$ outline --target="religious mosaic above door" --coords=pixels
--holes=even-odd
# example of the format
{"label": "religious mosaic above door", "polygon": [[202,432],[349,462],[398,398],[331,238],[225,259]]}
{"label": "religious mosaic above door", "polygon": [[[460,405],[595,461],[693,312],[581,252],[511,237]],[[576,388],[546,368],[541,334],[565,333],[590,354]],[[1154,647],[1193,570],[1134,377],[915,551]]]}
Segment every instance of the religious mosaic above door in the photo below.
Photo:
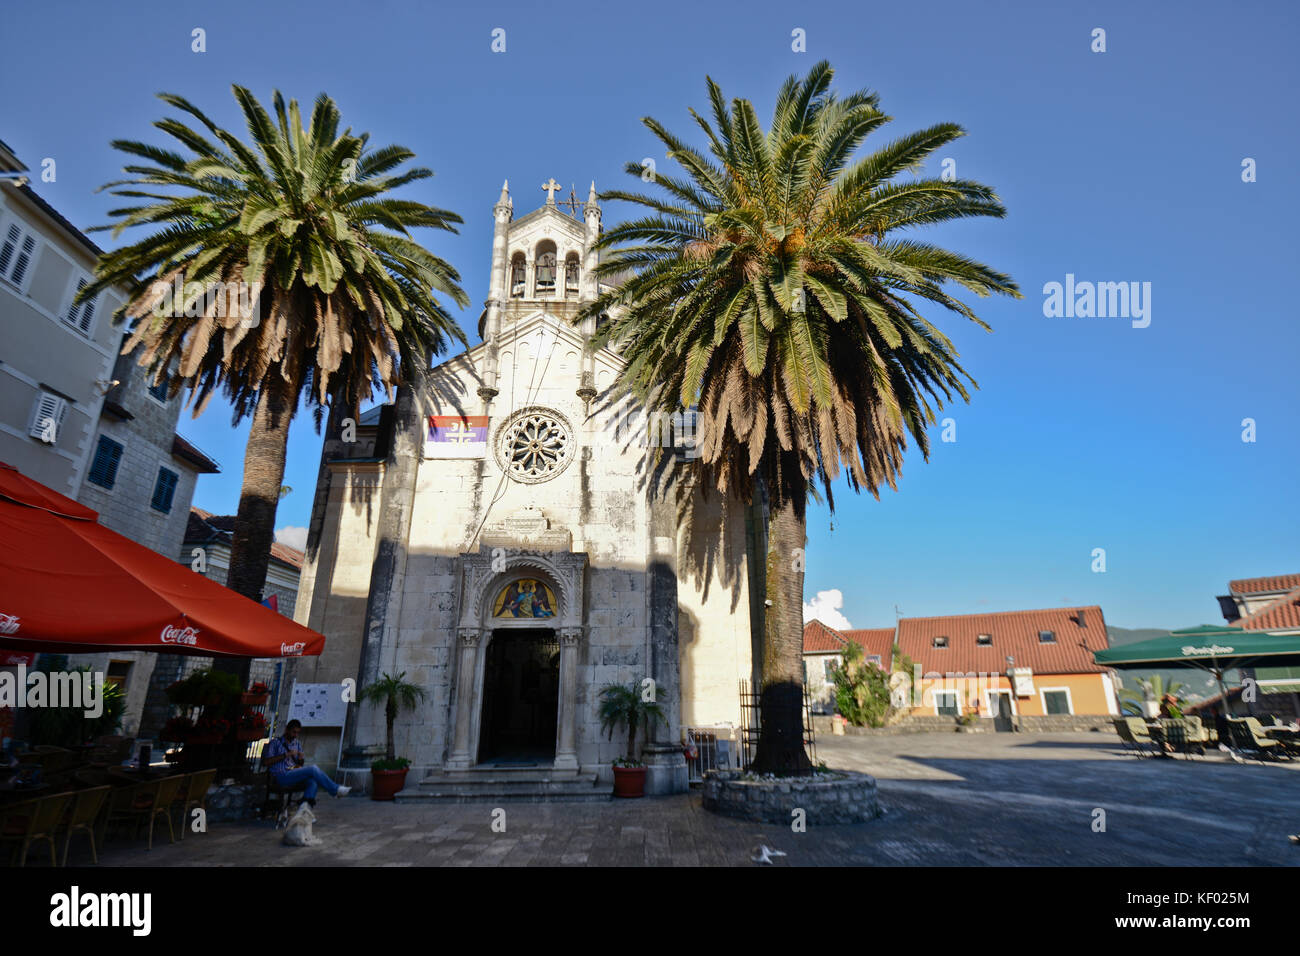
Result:
{"label": "religious mosaic above door", "polygon": [[498,595],[493,604],[493,617],[502,618],[554,618],[556,604],[553,592],[541,581],[534,579],[519,579],[505,586]]}

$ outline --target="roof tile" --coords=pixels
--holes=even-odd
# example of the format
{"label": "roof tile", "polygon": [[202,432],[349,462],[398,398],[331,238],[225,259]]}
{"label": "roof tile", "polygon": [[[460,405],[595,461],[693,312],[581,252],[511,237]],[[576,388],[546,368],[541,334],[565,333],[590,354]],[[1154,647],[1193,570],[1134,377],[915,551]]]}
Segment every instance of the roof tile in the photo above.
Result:
{"label": "roof tile", "polygon": [[818,620],[814,619],[805,623],[803,633],[803,653],[809,653],[842,651],[846,644],[845,638],[839,632]]}
{"label": "roof tile", "polygon": [[[1110,647],[1101,608],[1093,606],[920,618],[904,618],[899,621],[898,644],[901,652],[921,667],[923,673],[1003,673],[1006,669],[1006,656],[1013,656],[1017,667],[1027,667],[1042,674],[1099,673],[1107,669],[1094,663],[1092,652]],[[1056,639],[1053,643],[1040,643],[1039,631],[1053,631]],[[933,647],[933,638],[948,637],[947,648]],[[991,645],[979,645],[976,638],[981,634],[991,635]],[[1077,620],[1081,612],[1084,627]]]}
{"label": "roof tile", "polygon": [[1235,594],[1249,594],[1288,591],[1300,586],[1300,573],[1235,580],[1229,582],[1230,590]]}
{"label": "roof tile", "polygon": [[1232,623],[1246,630],[1266,630],[1300,628],[1300,586],[1296,586],[1279,598],[1259,609],[1254,613]]}

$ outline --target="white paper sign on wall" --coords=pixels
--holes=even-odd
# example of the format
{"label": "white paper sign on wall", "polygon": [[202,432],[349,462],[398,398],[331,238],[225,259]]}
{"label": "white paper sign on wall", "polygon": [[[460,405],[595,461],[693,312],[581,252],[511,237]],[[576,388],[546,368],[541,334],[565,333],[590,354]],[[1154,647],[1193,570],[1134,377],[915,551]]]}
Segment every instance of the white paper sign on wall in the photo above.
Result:
{"label": "white paper sign on wall", "polygon": [[300,683],[295,680],[291,693],[288,718],[300,720],[304,727],[343,727],[345,719],[347,703],[343,699],[342,686],[338,683]]}

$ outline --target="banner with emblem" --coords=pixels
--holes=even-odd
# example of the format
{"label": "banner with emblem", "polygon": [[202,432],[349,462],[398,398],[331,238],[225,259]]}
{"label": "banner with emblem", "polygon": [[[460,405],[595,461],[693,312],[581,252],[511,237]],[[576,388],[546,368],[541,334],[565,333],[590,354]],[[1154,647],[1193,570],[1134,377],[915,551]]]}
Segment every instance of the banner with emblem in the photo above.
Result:
{"label": "banner with emblem", "polygon": [[425,444],[425,459],[473,459],[486,457],[488,437],[489,416],[442,416],[430,415],[428,419],[427,437]]}

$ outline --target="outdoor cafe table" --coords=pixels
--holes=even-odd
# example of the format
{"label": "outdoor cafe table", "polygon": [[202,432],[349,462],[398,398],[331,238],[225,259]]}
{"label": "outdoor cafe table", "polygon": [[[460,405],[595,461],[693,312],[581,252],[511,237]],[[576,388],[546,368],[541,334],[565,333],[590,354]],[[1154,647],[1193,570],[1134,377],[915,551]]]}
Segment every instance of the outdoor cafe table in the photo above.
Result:
{"label": "outdoor cafe table", "polygon": [[118,767],[112,768],[108,771],[109,783],[114,786],[128,786],[143,783],[156,782],[165,778],[178,775],[183,772],[167,766],[150,767],[148,771],[142,773],[138,768],[134,767]]}
{"label": "outdoor cafe table", "polygon": [[52,789],[48,783],[30,784],[19,786],[15,786],[11,780],[0,782],[0,806],[9,805],[49,794]]}

